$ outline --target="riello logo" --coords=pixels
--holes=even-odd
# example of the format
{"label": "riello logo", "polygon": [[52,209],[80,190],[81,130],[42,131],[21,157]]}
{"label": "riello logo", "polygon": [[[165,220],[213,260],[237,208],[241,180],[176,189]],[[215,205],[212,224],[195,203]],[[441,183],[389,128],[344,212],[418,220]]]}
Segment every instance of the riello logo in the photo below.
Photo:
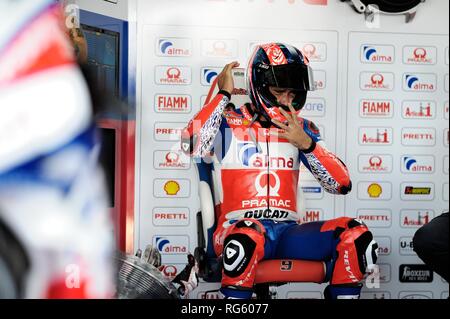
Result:
{"label": "riello logo", "polygon": [[436,106],[435,102],[431,101],[404,101],[402,107],[402,114],[403,118],[410,119],[429,119],[435,117],[435,112]]}
{"label": "riello logo", "polygon": [[393,113],[393,101],[389,100],[368,100],[364,99],[360,101],[360,113],[361,117],[391,117]]}
{"label": "riello logo", "polygon": [[375,63],[386,64],[393,63],[394,59],[394,47],[390,46],[382,46],[362,45],[362,61],[369,63]]}
{"label": "riello logo", "polygon": [[421,74],[404,74],[403,79],[403,88],[405,91],[420,92],[434,92],[436,89],[436,74],[427,74],[423,73]]}

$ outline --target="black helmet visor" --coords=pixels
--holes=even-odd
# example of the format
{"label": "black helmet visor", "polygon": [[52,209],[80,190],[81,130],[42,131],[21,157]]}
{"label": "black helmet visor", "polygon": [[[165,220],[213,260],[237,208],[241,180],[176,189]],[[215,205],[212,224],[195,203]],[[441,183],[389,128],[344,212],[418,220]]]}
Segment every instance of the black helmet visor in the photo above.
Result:
{"label": "black helmet visor", "polygon": [[310,91],[314,90],[314,83],[312,75],[312,70],[308,65],[292,64],[287,64],[285,65],[272,66],[264,65],[260,65],[260,71],[263,77],[262,82],[264,86],[270,86],[282,88],[287,88],[302,91]]}

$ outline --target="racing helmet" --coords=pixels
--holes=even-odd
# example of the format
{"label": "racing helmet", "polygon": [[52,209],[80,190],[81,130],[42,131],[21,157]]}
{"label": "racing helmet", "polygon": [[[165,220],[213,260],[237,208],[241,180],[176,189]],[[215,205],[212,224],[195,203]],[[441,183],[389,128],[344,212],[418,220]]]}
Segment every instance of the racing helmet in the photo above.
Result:
{"label": "racing helmet", "polygon": [[270,92],[269,87],[274,87],[290,89],[294,90],[295,94],[292,105],[297,112],[300,111],[306,102],[307,92],[314,90],[313,72],[309,64],[309,60],[300,50],[293,46],[281,43],[269,43],[256,46],[249,61],[246,75],[247,79],[247,86],[250,98],[258,113],[271,122],[272,119],[276,119],[282,122],[286,120],[279,111],[279,106],[290,113],[288,106],[279,104],[274,95]]}

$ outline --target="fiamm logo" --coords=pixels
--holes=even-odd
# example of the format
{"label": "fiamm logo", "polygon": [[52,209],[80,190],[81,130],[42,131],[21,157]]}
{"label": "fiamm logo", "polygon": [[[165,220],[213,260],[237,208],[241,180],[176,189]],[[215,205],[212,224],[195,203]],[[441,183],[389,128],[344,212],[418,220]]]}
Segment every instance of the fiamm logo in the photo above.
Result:
{"label": "fiamm logo", "polygon": [[160,56],[186,57],[191,55],[191,40],[182,38],[159,38],[157,41],[157,55]]}

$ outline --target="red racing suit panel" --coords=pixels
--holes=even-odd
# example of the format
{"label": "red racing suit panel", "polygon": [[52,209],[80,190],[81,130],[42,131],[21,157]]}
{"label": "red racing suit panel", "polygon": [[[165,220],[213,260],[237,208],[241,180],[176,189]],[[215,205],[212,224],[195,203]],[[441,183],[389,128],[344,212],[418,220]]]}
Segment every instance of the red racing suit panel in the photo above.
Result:
{"label": "red racing suit panel", "polygon": [[351,189],[351,183],[347,168],[339,158],[329,151],[321,140],[319,130],[311,121],[299,117],[299,122],[314,142],[309,152],[301,151],[284,139],[278,139],[272,132],[278,128],[263,128],[259,123],[254,121],[246,104],[235,112],[222,111],[229,101],[229,95],[220,91],[213,100],[198,112],[182,132],[182,150],[192,156],[205,157],[213,152],[216,158],[215,173],[218,180],[220,195],[221,210],[219,218],[217,232],[222,227],[227,227],[234,222],[245,218],[256,219],[269,219],[277,221],[294,220],[300,222],[300,216],[297,211],[297,197],[300,161],[304,164],[326,191],[336,194],[345,194]]}

